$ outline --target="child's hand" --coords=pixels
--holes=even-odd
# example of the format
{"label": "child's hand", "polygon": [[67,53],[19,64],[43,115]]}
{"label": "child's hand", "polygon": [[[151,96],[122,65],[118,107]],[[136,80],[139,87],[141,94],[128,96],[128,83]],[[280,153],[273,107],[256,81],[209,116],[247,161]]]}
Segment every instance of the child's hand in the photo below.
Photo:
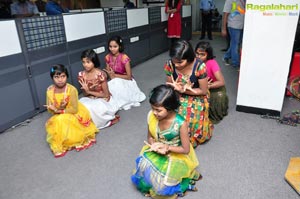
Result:
{"label": "child's hand", "polygon": [[169,150],[169,146],[166,144],[162,144],[162,146],[161,144],[157,150],[157,153],[164,155],[166,155],[167,154]]}
{"label": "child's hand", "polygon": [[99,85],[99,83],[98,79],[94,79],[92,82],[92,85],[89,87],[92,89],[98,85]]}
{"label": "child's hand", "polygon": [[111,79],[115,78],[115,74],[114,70],[110,67],[107,67],[107,69],[102,69],[107,72],[110,78]]}
{"label": "child's hand", "polygon": [[184,93],[185,91],[184,86],[182,82],[179,82],[178,77],[175,81],[173,76],[172,74],[171,78],[172,82],[171,83],[169,82],[165,83],[168,85],[172,86],[174,89],[175,90],[181,93]]}
{"label": "child's hand", "polygon": [[152,144],[147,143],[149,142],[144,141],[144,143],[150,147],[149,149],[144,152],[152,151],[163,155],[167,154],[168,150],[168,147],[166,146],[169,146],[160,142],[155,142]]}
{"label": "child's hand", "polygon": [[145,144],[150,147],[147,151],[152,151],[156,152],[158,149],[160,145],[161,144],[163,144],[159,142],[155,142],[151,144],[150,144],[146,141],[144,141]]}
{"label": "child's hand", "polygon": [[208,81],[208,88],[210,88],[213,82],[213,79],[212,79],[208,77],[207,79]]}
{"label": "child's hand", "polygon": [[152,151],[158,152],[162,150],[160,149],[163,148],[164,144],[159,142],[156,142],[152,144],[151,147]]}
{"label": "child's hand", "polygon": [[188,79],[186,84],[183,84],[181,81],[180,83],[177,77],[176,82],[173,77],[172,75],[171,77],[172,83],[168,82],[165,84],[170,85],[175,88],[173,89],[176,90],[180,93],[184,93],[187,90],[192,91],[190,92],[196,93],[192,87],[194,84],[195,83],[191,83],[190,80],[189,81]]}
{"label": "child's hand", "polygon": [[50,105],[42,105],[45,107],[49,110],[55,112],[57,111],[57,108],[52,104],[48,104]]}
{"label": "child's hand", "polygon": [[89,91],[88,85],[86,81],[82,78],[83,79],[79,79],[79,82],[81,86],[81,89],[85,91],[85,92]]}
{"label": "child's hand", "polygon": [[191,87],[195,84],[193,83],[191,83],[189,79],[186,84],[184,86],[184,91],[188,90],[194,93],[196,93],[196,91],[193,91],[195,90]]}
{"label": "child's hand", "polygon": [[61,101],[59,109],[65,109],[67,105],[68,102],[64,100],[62,101]]}

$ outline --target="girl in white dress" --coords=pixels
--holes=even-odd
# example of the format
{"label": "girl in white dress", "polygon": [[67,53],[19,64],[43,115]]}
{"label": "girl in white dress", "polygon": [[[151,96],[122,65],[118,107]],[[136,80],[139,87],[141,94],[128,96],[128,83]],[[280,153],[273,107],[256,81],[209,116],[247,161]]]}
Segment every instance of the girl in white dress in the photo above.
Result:
{"label": "girl in white dress", "polygon": [[85,70],[80,72],[79,71],[78,80],[82,87],[81,88],[83,92],[84,96],[80,100],[87,108],[90,112],[93,121],[99,129],[107,127],[112,125],[118,122],[119,118],[116,114],[119,108],[114,98],[111,94],[108,88],[107,81],[106,73],[97,67],[100,67],[100,62],[96,53],[92,50],[86,50],[82,52],[81,58],[83,66]]}
{"label": "girl in white dress", "polygon": [[108,44],[108,48],[110,53],[105,56],[106,68],[105,70],[108,74],[110,79],[108,83],[109,90],[114,98],[117,99],[117,103],[120,109],[128,110],[132,107],[140,106],[140,102],[144,101],[146,98],[145,94],[140,90],[137,84],[132,75],[130,63],[130,59],[124,52],[123,54],[124,49],[124,45],[120,36],[114,36],[109,39]]}

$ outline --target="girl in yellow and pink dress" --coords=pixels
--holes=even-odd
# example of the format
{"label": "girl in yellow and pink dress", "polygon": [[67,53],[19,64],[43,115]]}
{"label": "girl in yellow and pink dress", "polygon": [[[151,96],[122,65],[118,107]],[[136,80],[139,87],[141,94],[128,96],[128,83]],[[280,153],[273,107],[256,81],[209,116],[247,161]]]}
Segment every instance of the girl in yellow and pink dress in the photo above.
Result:
{"label": "girl in yellow and pink dress", "polygon": [[48,110],[53,116],[47,120],[45,126],[47,133],[47,141],[53,153],[56,158],[64,156],[67,152],[67,151],[75,148],[78,151],[89,147],[96,142],[95,134],[98,130],[92,120],[89,112],[78,100],[78,93],[76,88],[70,84],[67,83],[68,73],[67,69],[62,65],[58,64],[53,66],[50,71],[50,75],[54,83],[47,88],[46,105]]}
{"label": "girl in yellow and pink dress", "polygon": [[140,103],[146,99],[145,95],[139,88],[134,78],[133,77],[130,63],[130,59],[124,52],[124,43],[121,37],[117,36],[114,36],[109,39],[108,44],[108,48],[110,53],[105,56],[106,68],[105,70],[108,74],[110,79],[108,85],[110,91],[113,97],[115,98],[120,109],[128,110],[132,107],[140,106]]}
{"label": "girl in yellow and pink dress", "polygon": [[196,45],[195,50],[196,56],[204,62],[206,66],[208,79],[208,86],[210,93],[210,98],[209,115],[210,121],[214,124],[216,124],[220,122],[228,113],[228,105],[229,101],[228,97],[226,93],[225,82],[224,77],[218,63],[217,62],[214,58],[213,49],[209,42],[203,41],[201,41]]}

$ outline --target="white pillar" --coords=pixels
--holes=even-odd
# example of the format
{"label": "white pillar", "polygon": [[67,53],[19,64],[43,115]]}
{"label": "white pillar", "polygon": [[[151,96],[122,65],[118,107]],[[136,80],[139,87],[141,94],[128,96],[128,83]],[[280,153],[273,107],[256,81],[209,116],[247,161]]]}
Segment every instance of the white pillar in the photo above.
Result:
{"label": "white pillar", "polygon": [[238,85],[237,105],[236,109],[239,111],[261,114],[268,113],[275,115],[279,115],[282,109],[286,89],[286,85],[289,72],[290,64],[298,19],[300,6],[300,0],[247,0],[245,18],[243,43],[240,73]]}

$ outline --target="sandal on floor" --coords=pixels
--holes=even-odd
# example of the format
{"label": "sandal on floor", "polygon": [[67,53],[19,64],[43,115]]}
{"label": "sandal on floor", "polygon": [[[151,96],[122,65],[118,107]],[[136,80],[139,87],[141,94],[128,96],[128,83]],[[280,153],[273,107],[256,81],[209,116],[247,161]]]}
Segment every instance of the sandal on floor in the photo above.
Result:
{"label": "sandal on floor", "polygon": [[192,180],[197,181],[201,180],[203,177],[199,172],[197,172],[192,179]]}
{"label": "sandal on floor", "polygon": [[115,115],[115,117],[112,121],[111,119],[109,126],[111,126],[119,122],[120,118],[120,116],[119,115]]}
{"label": "sandal on floor", "polygon": [[147,193],[142,193],[143,196],[147,197],[151,197],[151,195],[148,191]]}
{"label": "sandal on floor", "polygon": [[293,111],[292,113],[288,113],[283,115],[283,118],[279,120],[279,123],[293,126],[297,126],[297,124],[300,124],[300,116],[298,111]]}
{"label": "sandal on floor", "polygon": [[189,184],[194,185],[196,184],[196,181],[194,180],[190,180]]}
{"label": "sandal on floor", "polygon": [[197,192],[195,191],[199,191],[198,190],[195,185],[192,185],[190,183],[187,190]]}
{"label": "sandal on floor", "polygon": [[187,195],[187,192],[182,192],[184,193],[177,193],[177,199],[179,197],[183,197]]}

